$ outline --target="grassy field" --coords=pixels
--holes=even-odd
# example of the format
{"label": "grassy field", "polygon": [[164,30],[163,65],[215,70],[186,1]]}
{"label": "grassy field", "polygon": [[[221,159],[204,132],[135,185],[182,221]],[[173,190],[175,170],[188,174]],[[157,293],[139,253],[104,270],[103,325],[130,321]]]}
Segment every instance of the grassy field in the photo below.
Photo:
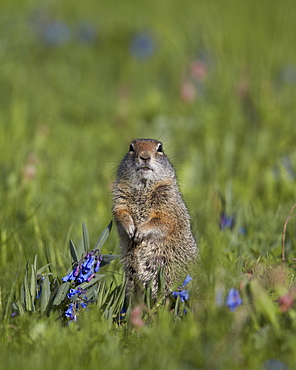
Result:
{"label": "grassy field", "polygon": [[[0,226],[0,362],[7,369],[197,369],[296,369],[296,319],[295,246],[295,211],[291,210],[296,200],[296,104],[295,1],[253,0],[194,1],[154,0],[140,2],[112,0],[103,4],[94,0],[76,1],[4,1],[0,4]],[[119,162],[127,150],[130,140],[144,137],[162,140],[165,151],[176,168],[181,189],[191,214],[194,233],[200,247],[201,263],[193,278],[189,301],[184,304],[172,297],[170,301],[152,302],[147,294],[143,305],[122,315],[122,270],[118,258],[100,269],[105,276],[87,290],[92,297],[86,309],[80,308],[75,321],[63,317],[70,300],[52,302],[63,283],[61,278],[69,274],[72,260],[69,250],[69,239],[74,240],[78,261],[83,250],[92,249],[101,233],[111,221],[111,187]],[[119,255],[117,234],[113,227],[100,252],[105,255]],[[234,288],[243,302],[237,306],[227,306],[227,294]],[[88,229],[89,237],[85,227],[81,238],[83,220]],[[281,263],[283,245],[286,261]]]}

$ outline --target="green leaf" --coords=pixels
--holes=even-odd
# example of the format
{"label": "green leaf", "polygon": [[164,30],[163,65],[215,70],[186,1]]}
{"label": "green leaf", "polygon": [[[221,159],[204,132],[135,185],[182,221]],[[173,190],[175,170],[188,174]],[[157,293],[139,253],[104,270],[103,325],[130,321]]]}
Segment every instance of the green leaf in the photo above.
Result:
{"label": "green leaf", "polygon": [[97,304],[100,308],[102,306],[104,302],[103,297],[104,292],[106,283],[104,279],[103,281],[98,284],[97,293],[98,294],[97,299]]}
{"label": "green leaf", "polygon": [[50,276],[46,275],[43,281],[42,285],[41,302],[41,313],[44,313],[47,307],[49,300],[51,292],[50,291],[50,286],[49,277]]}
{"label": "green leaf", "polygon": [[16,305],[20,315],[23,316],[25,313],[24,307],[23,306],[21,302],[21,301],[18,300],[16,303]]}
{"label": "green leaf", "polygon": [[36,273],[37,270],[37,255],[36,253],[34,260],[34,269]]}
{"label": "green leaf", "polygon": [[86,252],[90,250],[90,246],[89,237],[88,231],[86,225],[83,220],[82,225],[83,240],[84,252]]}
{"label": "green leaf", "polygon": [[[32,300],[32,302],[34,302],[36,295],[36,288],[37,284],[36,277],[36,271],[35,267],[36,265],[34,262],[34,265],[31,265],[31,275],[30,292]],[[36,259],[35,257],[35,261],[36,263]]]}
{"label": "green leaf", "polygon": [[85,295],[86,295],[87,299],[92,301],[96,301],[97,297],[97,286],[92,286],[92,287],[88,289]]}
{"label": "green leaf", "polygon": [[180,297],[178,296],[176,300],[174,312],[175,317],[176,316],[178,316],[178,310],[180,302]]}
{"label": "green leaf", "polygon": [[[10,311],[11,305],[13,298],[16,287],[16,286],[20,272],[20,268],[19,268],[15,276],[14,280],[10,289],[9,295],[6,304],[4,314],[4,320],[5,322],[8,318]],[[22,290],[21,291],[22,293]]]}
{"label": "green leaf", "polygon": [[122,283],[122,284],[116,287],[114,291],[114,302],[111,308],[112,308],[112,310],[115,314],[119,313],[124,303],[125,293],[125,284]]}
{"label": "green leaf", "polygon": [[158,296],[162,295],[164,293],[165,289],[164,274],[164,270],[163,268],[159,268],[158,275],[159,279],[158,292]]}
{"label": "green leaf", "polygon": [[25,305],[25,289],[24,284],[21,285],[20,298],[21,302],[23,305],[24,307]]}
{"label": "green leaf", "polygon": [[69,282],[64,282],[66,283],[61,284],[57,292],[55,299],[54,298],[53,305],[59,306],[57,305],[59,305],[63,302],[66,297],[69,290],[70,284]]}
{"label": "green leaf", "polygon": [[27,271],[26,274],[24,278],[25,297],[25,306],[26,310],[31,311],[33,311],[32,298],[31,300],[30,288],[28,282]]}
{"label": "green leaf", "polygon": [[76,290],[79,286],[79,288],[85,289],[93,285],[98,281],[102,279],[105,275],[106,274],[99,274],[101,275],[96,275],[96,277],[92,279],[88,282],[81,283],[80,285],[76,286]]}
{"label": "green leaf", "polygon": [[102,260],[100,266],[101,267],[103,267],[108,264],[112,261],[120,257],[120,255],[102,255]]}
{"label": "green leaf", "polygon": [[70,253],[74,263],[78,263],[79,260],[77,251],[75,246],[72,240],[70,238]]}
{"label": "green leaf", "polygon": [[103,231],[99,237],[96,244],[95,245],[94,249],[96,249],[100,250],[104,244],[108,237],[112,228],[112,220],[109,224]]}
{"label": "green leaf", "polygon": [[[45,269],[50,266],[50,263],[49,263],[45,265],[38,270],[37,271],[37,276],[42,274]],[[51,273],[49,273],[47,274],[51,275]]]}

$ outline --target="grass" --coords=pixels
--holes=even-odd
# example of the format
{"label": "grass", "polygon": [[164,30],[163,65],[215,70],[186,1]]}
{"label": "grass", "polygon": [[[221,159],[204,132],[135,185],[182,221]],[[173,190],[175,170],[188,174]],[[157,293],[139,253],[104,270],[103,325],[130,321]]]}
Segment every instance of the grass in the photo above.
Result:
{"label": "grass", "polygon": [[[83,2],[20,2],[1,2],[0,31],[0,175],[0,269],[1,273],[0,290],[0,359],[7,369],[97,368],[126,369],[138,368],[271,369],[280,362],[292,369],[295,365],[295,266],[295,218],[288,221],[285,236],[286,264],[281,263],[283,225],[295,201],[296,150],[295,145],[296,52],[294,46],[295,1],[196,1],[129,1],[124,3],[114,0],[103,5],[91,0]],[[130,140],[140,136],[163,140],[164,149],[176,168],[181,189],[191,214],[193,230],[200,247],[202,266],[197,269],[186,316],[175,315],[164,305],[141,306],[139,317],[147,325],[137,328],[129,318],[120,323],[104,313],[108,304],[90,303],[88,311],[82,310],[77,321],[63,327],[58,309],[48,315],[36,310],[11,317],[11,303],[19,299],[28,266],[27,278],[32,279],[32,265],[37,254],[38,269],[50,262],[49,282],[60,284],[71,264],[68,242],[70,237],[80,249],[82,220],[88,227],[92,247],[111,218],[111,186],[116,174],[116,168],[128,147]],[[121,263],[116,260],[102,270],[106,287],[113,282],[112,289],[105,294],[111,303],[112,290],[122,283]],[[224,305],[229,288],[238,288],[244,303],[233,312]],[[114,228],[101,250],[103,254],[119,254],[118,238]],[[233,227],[220,230],[219,224],[222,213],[236,218]]]}

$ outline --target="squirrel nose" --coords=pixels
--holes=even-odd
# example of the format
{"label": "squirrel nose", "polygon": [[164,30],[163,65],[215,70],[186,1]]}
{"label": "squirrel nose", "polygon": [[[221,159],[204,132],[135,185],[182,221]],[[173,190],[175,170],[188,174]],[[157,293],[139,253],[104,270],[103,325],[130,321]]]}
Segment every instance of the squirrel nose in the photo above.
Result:
{"label": "squirrel nose", "polygon": [[150,154],[149,154],[146,152],[142,153],[139,155],[140,160],[142,160],[145,164],[150,161],[151,157]]}

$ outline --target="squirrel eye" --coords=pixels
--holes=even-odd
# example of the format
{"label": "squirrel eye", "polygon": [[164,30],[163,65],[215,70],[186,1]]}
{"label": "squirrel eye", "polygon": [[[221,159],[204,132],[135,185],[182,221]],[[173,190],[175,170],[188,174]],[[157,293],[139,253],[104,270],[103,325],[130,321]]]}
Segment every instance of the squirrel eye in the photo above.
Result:
{"label": "squirrel eye", "polygon": [[131,144],[130,143],[129,152],[134,152],[134,146]]}
{"label": "squirrel eye", "polygon": [[161,142],[158,146],[157,151],[157,152],[161,152],[162,154],[163,150]]}

